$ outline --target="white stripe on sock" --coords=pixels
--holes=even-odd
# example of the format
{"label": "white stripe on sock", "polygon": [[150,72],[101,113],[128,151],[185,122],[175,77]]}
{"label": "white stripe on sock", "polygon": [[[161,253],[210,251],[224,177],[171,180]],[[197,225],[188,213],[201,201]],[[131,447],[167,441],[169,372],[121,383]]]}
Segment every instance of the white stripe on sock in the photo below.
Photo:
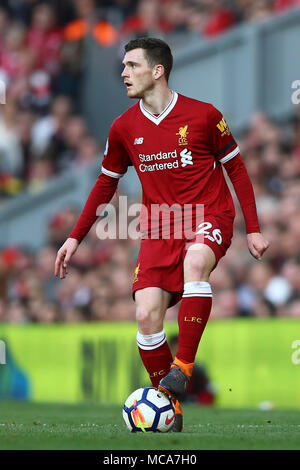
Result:
{"label": "white stripe on sock", "polygon": [[184,294],[181,296],[185,298],[192,297],[213,297],[212,294],[202,294],[193,293],[189,294]]}
{"label": "white stripe on sock", "polygon": [[207,282],[202,281],[198,281],[196,282],[188,282],[184,284],[184,288],[183,297],[191,297],[195,296],[200,297],[212,297],[212,292],[210,284]]}
{"label": "white stripe on sock", "polygon": [[141,334],[138,330],[136,337],[137,343],[139,348],[145,350],[152,350],[157,348],[164,344],[166,340],[166,336],[164,328],[161,332],[155,334],[149,335],[145,335]]}

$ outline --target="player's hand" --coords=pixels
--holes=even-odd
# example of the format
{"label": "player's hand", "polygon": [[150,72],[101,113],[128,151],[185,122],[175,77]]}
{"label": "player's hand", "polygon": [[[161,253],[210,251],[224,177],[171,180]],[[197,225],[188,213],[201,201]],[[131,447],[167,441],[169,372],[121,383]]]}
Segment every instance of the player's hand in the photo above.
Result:
{"label": "player's hand", "polygon": [[62,246],[58,251],[55,263],[55,276],[56,276],[60,275],[60,279],[66,278],[65,277],[68,272],[68,267],[70,259],[72,256],[76,251],[79,245],[79,241],[73,238],[68,238]]}
{"label": "player's hand", "polygon": [[260,233],[249,233],[251,234],[247,234],[247,238],[248,248],[251,254],[255,259],[260,260],[262,259],[262,256],[269,246],[269,242],[268,241],[264,239],[263,235]]}

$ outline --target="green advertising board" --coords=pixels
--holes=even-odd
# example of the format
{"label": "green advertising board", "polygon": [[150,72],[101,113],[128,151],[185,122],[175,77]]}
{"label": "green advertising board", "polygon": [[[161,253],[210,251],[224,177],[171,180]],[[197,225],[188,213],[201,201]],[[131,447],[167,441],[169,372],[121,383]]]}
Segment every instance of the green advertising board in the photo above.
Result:
{"label": "green advertising board", "polygon": [[[5,345],[5,364],[0,362],[0,399],[23,399],[41,402],[62,402],[73,403],[85,401],[92,401],[104,403],[123,403],[126,397],[137,388],[150,385],[149,379],[142,366],[135,339],[137,329],[134,323],[89,323],[81,324],[40,325],[34,324],[22,325],[0,324],[0,339]],[[300,319],[230,319],[226,320],[210,320],[198,349],[197,361],[205,365],[217,391],[217,405],[223,407],[256,407],[265,402],[271,404],[277,408],[300,408]],[[177,325],[169,322],[166,326],[167,335],[177,333]]]}

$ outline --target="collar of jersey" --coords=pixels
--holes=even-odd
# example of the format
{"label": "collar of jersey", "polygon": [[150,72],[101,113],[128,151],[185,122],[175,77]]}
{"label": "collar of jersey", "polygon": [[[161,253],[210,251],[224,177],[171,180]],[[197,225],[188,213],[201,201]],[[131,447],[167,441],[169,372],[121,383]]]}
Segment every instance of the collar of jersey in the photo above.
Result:
{"label": "collar of jersey", "polygon": [[149,111],[145,109],[142,99],[139,101],[141,111],[144,115],[144,116],[157,125],[165,118],[166,118],[169,113],[171,112],[174,107],[176,103],[178,98],[178,94],[176,92],[172,91],[172,99],[160,115],[156,116],[154,115]]}

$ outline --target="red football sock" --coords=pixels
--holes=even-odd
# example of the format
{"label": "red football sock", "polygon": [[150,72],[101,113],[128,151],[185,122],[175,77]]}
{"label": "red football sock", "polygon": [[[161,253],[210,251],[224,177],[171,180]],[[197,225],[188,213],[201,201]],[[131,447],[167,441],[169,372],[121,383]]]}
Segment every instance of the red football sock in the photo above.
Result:
{"label": "red football sock", "polygon": [[176,356],[179,360],[185,363],[193,363],[195,359],[196,354],[201,337],[204,330],[210,314],[212,303],[212,294],[210,284],[206,282],[189,282],[184,284],[184,291],[182,300],[178,315],[179,334],[178,341],[178,350]]}
{"label": "red football sock", "polygon": [[160,380],[166,375],[168,374],[173,358],[166,339],[165,331],[160,332],[152,335],[142,335],[139,331],[137,334],[137,342],[140,355],[143,363],[148,373],[153,386],[153,387],[157,388]]}

